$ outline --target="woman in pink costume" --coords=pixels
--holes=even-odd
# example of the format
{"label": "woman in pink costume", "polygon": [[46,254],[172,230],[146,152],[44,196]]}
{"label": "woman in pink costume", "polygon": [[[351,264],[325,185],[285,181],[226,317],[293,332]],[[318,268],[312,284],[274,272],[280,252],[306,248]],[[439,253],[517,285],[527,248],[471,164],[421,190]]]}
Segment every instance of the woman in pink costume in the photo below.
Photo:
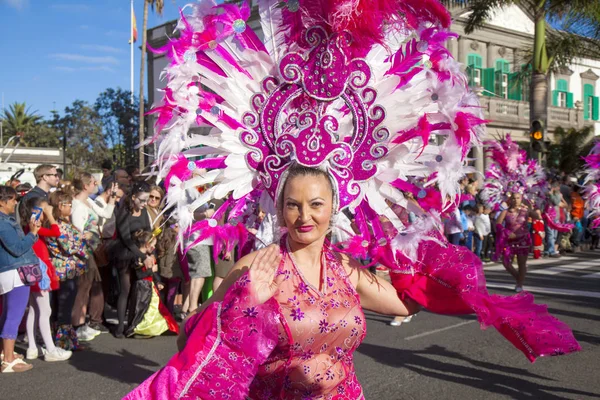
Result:
{"label": "woman in pink costume", "polygon": [[[536,219],[542,218],[530,206],[526,206],[522,201],[523,195],[517,191],[511,194],[508,207],[502,210],[496,221],[497,227],[496,229],[498,242],[501,243],[500,248],[500,253],[504,267],[516,280],[515,292],[522,292],[527,269],[527,263],[528,255],[531,249],[532,240],[528,225],[529,218]],[[512,263],[515,256],[517,260],[518,270],[514,268]]]}
{"label": "woman in pink costume", "polygon": [[[167,190],[166,203],[178,220],[181,234],[197,237],[190,246],[212,238],[216,255],[244,246],[257,210],[264,210],[275,222],[275,244],[240,259],[210,301],[185,322],[179,351],[165,366],[128,395],[126,399],[364,399],[353,368],[353,353],[365,335],[363,308],[391,316],[407,316],[422,307],[441,314],[477,314],[481,327],[493,326],[532,361],[541,356],[558,355],[580,350],[569,328],[549,314],[526,293],[507,297],[488,294],[480,261],[471,251],[447,244],[440,231],[441,215],[452,207],[459,190],[458,179],[471,171],[466,158],[470,148],[482,138],[484,122],[476,96],[469,92],[467,78],[445,47],[451,17],[436,0],[287,0],[260,0],[258,5],[264,44],[247,24],[251,11],[249,5],[220,4],[205,0],[195,5],[178,25],[179,33],[162,50],[171,60],[163,104],[155,108],[160,139],[157,167]],[[390,284],[365,270],[354,259],[369,259],[406,276]],[[344,229],[339,213],[350,214],[355,232],[333,248],[326,239],[329,230]],[[389,205],[411,207],[402,191],[414,195],[416,219],[407,227]],[[224,201],[211,218],[193,223],[193,211],[217,198]],[[189,130],[199,125],[212,127],[208,135],[188,135]],[[195,188],[208,183],[211,188],[200,194]],[[430,135],[444,136],[439,145]]]}

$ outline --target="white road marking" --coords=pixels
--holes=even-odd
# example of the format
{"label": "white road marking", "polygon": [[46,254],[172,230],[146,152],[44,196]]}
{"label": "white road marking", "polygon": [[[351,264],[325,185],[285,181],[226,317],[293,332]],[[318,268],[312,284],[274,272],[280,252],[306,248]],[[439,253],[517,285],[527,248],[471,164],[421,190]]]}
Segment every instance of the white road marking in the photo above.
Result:
{"label": "white road marking", "polygon": [[594,273],[588,274],[578,277],[582,279],[589,278],[596,279],[600,278],[600,272],[596,272]]}
{"label": "white road marking", "polygon": [[[583,297],[596,298],[600,299],[600,292],[585,291],[555,288],[546,288],[525,285],[524,290],[532,293],[549,294],[568,296],[577,297]],[[487,285],[488,288],[509,289],[514,289],[515,285],[511,284],[496,282],[489,282],[488,280]]]}
{"label": "white road marking", "polygon": [[405,338],[405,340],[411,340],[426,336],[440,332],[455,328],[475,322],[477,322],[477,320],[471,320],[469,321],[465,321],[457,324],[442,328],[429,331],[425,332]]}
{"label": "white road marking", "polygon": [[584,269],[588,269],[600,265],[600,263],[596,262],[591,263],[586,261],[585,263],[580,263],[568,265],[550,267],[546,268],[542,268],[534,270],[528,270],[528,273],[542,275],[554,275],[559,274],[565,272],[571,272]]}

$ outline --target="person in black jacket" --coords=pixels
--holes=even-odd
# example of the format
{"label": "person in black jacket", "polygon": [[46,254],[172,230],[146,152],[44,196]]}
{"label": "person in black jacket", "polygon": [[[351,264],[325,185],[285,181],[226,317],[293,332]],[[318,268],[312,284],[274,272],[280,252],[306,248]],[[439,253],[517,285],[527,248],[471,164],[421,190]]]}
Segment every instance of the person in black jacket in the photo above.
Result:
{"label": "person in black jacket", "polygon": [[152,232],[150,219],[145,207],[148,201],[150,188],[146,182],[138,182],[133,185],[130,194],[125,198],[121,207],[117,210],[116,217],[117,239],[111,250],[111,254],[118,273],[120,284],[120,291],[117,304],[118,326],[114,333],[116,338],[123,338],[125,317],[132,280],[131,273],[137,260],[141,260],[146,267],[150,269],[155,264],[154,257],[141,251],[134,241],[134,235],[138,230]]}

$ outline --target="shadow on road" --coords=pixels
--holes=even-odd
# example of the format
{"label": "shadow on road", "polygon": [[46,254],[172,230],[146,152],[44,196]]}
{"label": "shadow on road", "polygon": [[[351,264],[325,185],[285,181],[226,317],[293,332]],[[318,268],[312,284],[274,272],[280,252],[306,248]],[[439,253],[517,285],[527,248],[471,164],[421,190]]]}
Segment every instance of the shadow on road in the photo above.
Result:
{"label": "shadow on road", "polygon": [[[551,379],[531,373],[524,369],[502,366],[469,358],[436,345],[421,351],[404,350],[364,343],[359,346],[357,351],[389,366],[406,368],[419,374],[444,381],[460,384],[497,394],[503,394],[518,400],[533,399],[556,400],[564,399],[562,393],[596,398],[600,398],[598,394],[535,382],[522,378],[534,378],[547,381]],[[441,356],[451,359],[446,362],[430,358],[430,356]],[[472,367],[461,365],[453,361],[465,361],[474,366]]]}
{"label": "shadow on road", "polygon": [[95,352],[92,348],[85,351],[79,352],[69,360],[70,364],[79,370],[96,374],[109,378],[109,379],[127,383],[139,384],[150,376],[154,371],[142,367],[156,367],[160,365],[155,362],[134,354],[126,350],[120,350],[118,355]]}

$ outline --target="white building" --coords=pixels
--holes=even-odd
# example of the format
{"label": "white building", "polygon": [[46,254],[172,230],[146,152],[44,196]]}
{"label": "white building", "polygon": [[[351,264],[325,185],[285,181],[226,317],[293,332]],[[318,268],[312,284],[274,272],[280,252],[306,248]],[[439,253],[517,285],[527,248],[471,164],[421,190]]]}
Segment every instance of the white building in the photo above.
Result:
{"label": "white building", "polygon": [[[487,139],[498,138],[510,132],[514,140],[525,144],[529,142],[529,109],[529,84],[518,79],[517,73],[522,67],[522,49],[533,48],[534,24],[532,18],[516,5],[498,11],[484,27],[466,36],[464,30],[467,15],[463,6],[453,6],[455,1],[445,1],[449,6],[454,20],[451,30],[459,35],[458,39],[449,41],[448,48],[456,59],[465,64],[473,88],[479,95],[486,119],[490,121],[487,127]],[[578,59],[567,69],[551,76],[549,84],[547,141],[556,142],[555,131],[557,127],[579,129],[587,125],[594,125],[596,135],[600,135],[599,101],[600,93],[600,60]],[[158,103],[162,96],[161,89],[166,83],[160,80],[160,74],[169,62],[164,56],[151,54],[148,59],[148,76],[149,104]],[[148,30],[148,43],[155,48],[166,44],[168,36],[172,35],[176,25],[176,20]],[[479,171],[483,172],[487,165],[482,149],[473,149],[472,156]],[[250,24],[262,39],[255,8]],[[149,135],[153,135],[153,127],[149,126]]]}
{"label": "white building", "polygon": [[[9,180],[14,174],[20,170],[24,171],[19,178],[22,183],[28,183],[35,187],[36,182],[32,172],[38,165],[45,164],[49,164],[54,165],[58,168],[63,168],[63,154],[62,149],[56,148],[7,147],[3,149],[0,147],[0,183],[2,184]],[[70,160],[67,160],[68,166],[70,165]]]}

